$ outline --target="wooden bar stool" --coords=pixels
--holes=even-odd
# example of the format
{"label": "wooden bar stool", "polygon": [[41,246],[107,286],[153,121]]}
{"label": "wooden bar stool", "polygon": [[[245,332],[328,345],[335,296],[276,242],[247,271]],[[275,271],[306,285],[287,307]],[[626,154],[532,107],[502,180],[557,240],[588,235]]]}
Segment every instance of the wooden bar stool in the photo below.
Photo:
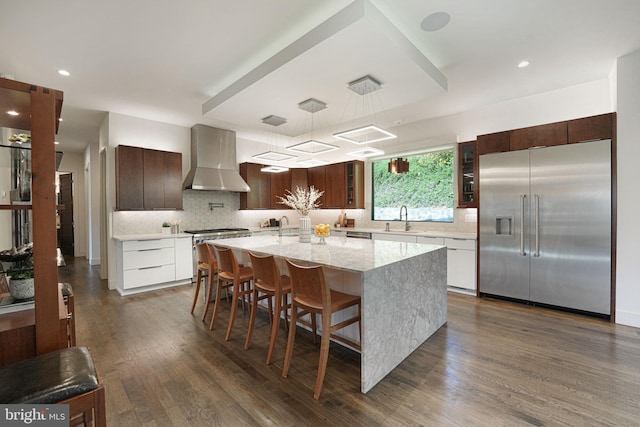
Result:
{"label": "wooden bar stool", "polygon": [[[358,350],[362,349],[359,344],[333,334],[333,332],[359,321],[359,334],[361,340],[361,296],[350,295],[330,289],[323,272],[322,266],[312,266],[308,267],[297,265],[287,260],[289,274],[291,278],[292,294],[291,326],[289,330],[285,359],[282,373],[282,377],[287,377],[294,344],[297,318],[299,308],[310,313],[312,318],[317,314],[321,314],[322,335],[318,370],[314,393],[314,399],[319,399],[325,375],[331,338],[347,344]],[[331,324],[332,314],[356,305],[359,311],[356,315],[334,325]]]}
{"label": "wooden bar stool", "polygon": [[204,279],[208,280],[207,292],[205,306],[202,316],[202,321],[204,321],[209,307],[213,290],[213,280],[218,268],[209,244],[205,243],[197,243],[196,248],[198,253],[196,286],[191,310],[191,314],[193,314],[195,308],[199,293],[201,281]]}
{"label": "wooden bar stool", "polygon": [[70,425],[94,426],[99,427],[106,426],[105,393],[104,387],[99,377],[88,349],[81,347],[71,347],[47,353],[6,366],[0,369],[0,401],[4,404],[69,404]]}
{"label": "wooden bar stool", "polygon": [[[251,312],[249,325],[245,342],[244,349],[248,349],[250,344],[255,321],[256,313],[259,307],[269,312],[271,324],[271,334],[266,362],[266,364],[270,364],[279,329],[280,313],[284,311],[285,329],[287,325],[287,310],[290,306],[287,301],[288,295],[291,291],[291,285],[289,276],[281,275],[275,259],[272,255],[262,256],[249,252],[254,276],[253,291],[251,303]],[[268,299],[268,309],[258,305],[258,301]]]}
{"label": "wooden bar stool", "polygon": [[229,341],[235,318],[239,299],[242,298],[243,303],[246,296],[250,299],[252,291],[253,271],[250,267],[239,266],[236,257],[231,249],[213,245],[218,263],[218,284],[216,292],[216,297],[214,305],[214,311],[209,330],[213,330],[216,315],[218,310],[222,287],[232,288],[232,304],[228,327],[225,340]]}

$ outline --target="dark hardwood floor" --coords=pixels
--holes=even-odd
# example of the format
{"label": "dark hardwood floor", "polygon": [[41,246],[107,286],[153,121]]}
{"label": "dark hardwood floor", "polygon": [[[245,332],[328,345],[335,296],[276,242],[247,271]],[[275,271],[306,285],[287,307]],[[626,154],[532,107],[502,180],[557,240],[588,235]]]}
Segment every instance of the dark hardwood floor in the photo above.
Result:
{"label": "dark hardwood floor", "polygon": [[242,350],[249,316],[240,311],[229,343],[224,340],[230,304],[225,303],[213,332],[200,320],[203,304],[199,302],[194,315],[190,315],[193,287],[188,286],[122,298],[97,276],[100,269],[76,258],[60,269],[60,280],[71,283],[75,292],[77,343],[90,348],[106,388],[107,421],[110,426],[430,426],[556,426],[636,426],[640,424],[640,330],[589,317],[449,293],[448,323],[366,395],[359,393],[359,355],[332,343],[323,391],[319,401],[312,400],[318,353],[309,333],[299,330],[288,379],[280,378],[287,334],[282,329],[271,366],[265,365],[269,332],[268,320],[263,314],[257,320],[250,350]]}

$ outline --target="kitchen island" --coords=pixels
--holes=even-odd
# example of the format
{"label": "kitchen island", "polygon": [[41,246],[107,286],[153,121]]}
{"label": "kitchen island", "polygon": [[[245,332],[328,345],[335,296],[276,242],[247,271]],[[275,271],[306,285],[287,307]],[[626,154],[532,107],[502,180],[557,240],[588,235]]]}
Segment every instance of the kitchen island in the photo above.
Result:
{"label": "kitchen island", "polygon": [[[210,243],[233,249],[242,263],[249,264],[248,251],[273,255],[279,260],[281,271],[286,274],[285,259],[310,264],[319,264],[325,266],[325,273],[332,288],[343,292],[362,295],[361,392],[366,393],[381,380],[445,323],[447,319],[447,290],[446,247],[438,245],[358,239],[342,237],[327,237],[325,246],[314,243],[300,243],[297,236],[261,236],[210,241]],[[348,338],[357,340],[358,325],[354,324],[343,331]],[[334,316],[334,322],[342,320]]]}

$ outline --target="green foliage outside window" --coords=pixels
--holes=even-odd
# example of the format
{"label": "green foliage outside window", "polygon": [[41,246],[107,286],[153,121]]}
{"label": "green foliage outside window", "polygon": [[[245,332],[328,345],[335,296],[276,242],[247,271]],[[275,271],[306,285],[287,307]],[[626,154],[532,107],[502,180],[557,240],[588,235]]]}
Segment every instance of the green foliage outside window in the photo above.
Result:
{"label": "green foliage outside window", "polygon": [[388,160],[375,161],[372,165],[373,169],[373,207],[372,212],[373,220],[399,220],[399,208],[404,205],[408,208],[410,221],[428,221],[453,222],[454,187],[453,176],[453,150],[447,150],[406,157],[410,164],[409,172],[402,174],[392,174],[388,172]]}

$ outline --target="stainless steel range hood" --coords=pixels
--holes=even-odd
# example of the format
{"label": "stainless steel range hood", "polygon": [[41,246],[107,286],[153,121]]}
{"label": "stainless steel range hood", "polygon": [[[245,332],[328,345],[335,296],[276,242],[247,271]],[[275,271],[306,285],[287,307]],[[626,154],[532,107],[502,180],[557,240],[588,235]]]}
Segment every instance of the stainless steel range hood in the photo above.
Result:
{"label": "stainless steel range hood", "polygon": [[238,173],[236,159],[236,141],[235,132],[198,124],[191,127],[191,168],[184,182],[184,189],[203,190],[212,190],[236,192],[249,192],[250,188]]}

